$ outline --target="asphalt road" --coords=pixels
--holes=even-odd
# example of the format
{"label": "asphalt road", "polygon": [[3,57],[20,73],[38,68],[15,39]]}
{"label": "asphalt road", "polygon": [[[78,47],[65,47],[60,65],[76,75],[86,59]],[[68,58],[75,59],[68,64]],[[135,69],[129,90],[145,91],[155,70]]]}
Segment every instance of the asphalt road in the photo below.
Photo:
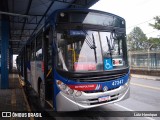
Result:
{"label": "asphalt road", "polygon": [[[60,117],[56,117],[44,118],[44,120],[51,120],[49,119],[55,120],[53,119],[60,120],[160,120],[160,117],[123,117],[122,116],[126,112],[130,111],[129,113],[135,114],[136,116],[139,112],[137,111],[142,111],[140,112],[147,111],[153,111],[150,113],[155,114],[159,111],[158,115],[159,113],[160,115],[160,81],[151,80],[147,79],[136,78],[132,77],[131,80],[130,87],[131,89],[130,94],[130,98],[124,101],[119,102],[114,104],[111,104],[90,109],[81,112],[84,113],[89,111],[91,115],[84,117],[63,117],[65,116]],[[102,117],[102,112],[103,114],[108,114],[112,113],[112,116],[114,113],[121,117]],[[98,114],[98,115],[94,117],[90,117],[93,115],[92,114]],[[33,105],[31,106],[36,105],[37,102],[31,104]],[[73,111],[73,114],[78,114],[77,115],[82,113],[75,113]],[[31,101],[33,101],[32,97],[28,97],[32,99]],[[90,112],[91,110],[93,112]],[[106,112],[109,111],[109,113]],[[36,106],[35,108],[37,108]],[[39,107],[38,109],[40,109]],[[99,112],[100,110],[101,112]],[[154,112],[155,110],[156,112]],[[116,112],[117,111],[119,112]]]}

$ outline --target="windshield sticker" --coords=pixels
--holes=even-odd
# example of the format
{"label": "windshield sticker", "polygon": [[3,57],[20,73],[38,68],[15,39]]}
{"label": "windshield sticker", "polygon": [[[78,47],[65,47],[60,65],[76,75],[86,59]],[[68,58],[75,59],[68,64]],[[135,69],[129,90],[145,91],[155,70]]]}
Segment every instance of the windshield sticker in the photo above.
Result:
{"label": "windshield sticker", "polygon": [[112,70],[113,69],[112,60],[110,59],[104,59],[104,70]]}
{"label": "windshield sticker", "polygon": [[96,70],[96,64],[94,63],[90,63],[80,62],[76,62],[75,61],[74,66],[75,71],[85,71],[83,70],[88,71],[92,71]]}
{"label": "windshield sticker", "polygon": [[117,58],[119,59],[114,59],[112,60],[113,66],[123,66],[123,62],[122,58]]}

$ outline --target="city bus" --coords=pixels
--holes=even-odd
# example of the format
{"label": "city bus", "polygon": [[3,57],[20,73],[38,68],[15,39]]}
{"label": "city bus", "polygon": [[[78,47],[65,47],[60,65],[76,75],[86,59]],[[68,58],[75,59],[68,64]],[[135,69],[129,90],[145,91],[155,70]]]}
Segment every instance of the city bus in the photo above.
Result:
{"label": "city bus", "polygon": [[124,19],[116,15],[109,13],[95,10],[87,9],[62,9],[56,11],[52,13],[40,30],[31,37],[29,39],[19,54],[17,58],[17,66],[20,74],[27,84],[31,85],[34,90],[38,93],[40,100],[41,106],[45,108],[45,101],[52,101],[53,107],[56,111],[76,111],[100,106],[117,102],[124,100],[128,98],[130,93],[129,83],[130,79],[130,74],[127,56],[126,33],[126,27]]}

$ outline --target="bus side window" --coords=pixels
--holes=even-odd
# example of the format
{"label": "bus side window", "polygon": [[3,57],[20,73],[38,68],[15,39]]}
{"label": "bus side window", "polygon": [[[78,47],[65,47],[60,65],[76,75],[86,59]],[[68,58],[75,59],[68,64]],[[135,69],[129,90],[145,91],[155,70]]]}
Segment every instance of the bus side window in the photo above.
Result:
{"label": "bus side window", "polygon": [[34,39],[31,43],[31,55],[30,53],[31,57],[31,60],[34,61],[35,59],[35,42]]}
{"label": "bus side window", "polygon": [[43,57],[42,50],[42,33],[41,31],[36,40],[36,60],[41,61]]}

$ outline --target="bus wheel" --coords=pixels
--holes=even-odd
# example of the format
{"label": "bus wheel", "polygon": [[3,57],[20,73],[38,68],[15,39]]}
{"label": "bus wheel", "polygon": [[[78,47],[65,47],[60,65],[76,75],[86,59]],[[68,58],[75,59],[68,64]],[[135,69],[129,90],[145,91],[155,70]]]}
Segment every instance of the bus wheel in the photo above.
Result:
{"label": "bus wheel", "polygon": [[43,83],[41,81],[40,85],[39,94],[40,99],[40,103],[41,107],[43,107],[44,109],[45,105],[45,91]]}

